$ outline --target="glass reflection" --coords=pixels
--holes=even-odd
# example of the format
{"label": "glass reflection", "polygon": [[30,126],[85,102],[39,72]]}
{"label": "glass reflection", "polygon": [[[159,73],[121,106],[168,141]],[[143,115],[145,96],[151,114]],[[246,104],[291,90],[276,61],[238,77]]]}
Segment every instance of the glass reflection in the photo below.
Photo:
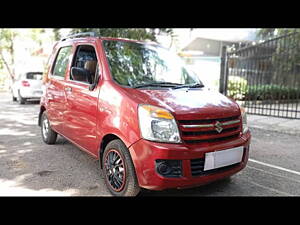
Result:
{"label": "glass reflection", "polygon": [[201,81],[184,67],[182,62],[177,56],[172,54],[167,50],[159,46],[126,41],[104,40],[103,43],[113,79],[118,83],[125,86],[134,87],[139,85],[165,82],[176,85],[201,83]]}

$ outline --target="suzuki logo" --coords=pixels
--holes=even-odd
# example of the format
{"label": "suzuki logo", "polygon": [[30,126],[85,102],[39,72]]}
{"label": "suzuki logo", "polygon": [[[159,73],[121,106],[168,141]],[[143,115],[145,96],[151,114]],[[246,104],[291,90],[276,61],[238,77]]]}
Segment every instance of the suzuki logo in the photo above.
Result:
{"label": "suzuki logo", "polygon": [[215,126],[216,131],[219,133],[223,130],[222,125],[219,121],[217,121],[214,126]]}

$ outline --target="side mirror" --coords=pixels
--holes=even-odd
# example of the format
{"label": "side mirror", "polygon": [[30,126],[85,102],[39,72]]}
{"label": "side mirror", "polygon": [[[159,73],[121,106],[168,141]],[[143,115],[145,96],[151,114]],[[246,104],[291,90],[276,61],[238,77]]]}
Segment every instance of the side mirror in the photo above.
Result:
{"label": "side mirror", "polygon": [[96,77],[95,81],[94,82],[94,83],[89,85],[89,91],[93,91],[97,85],[99,81],[100,75],[99,73]]}
{"label": "side mirror", "polygon": [[89,82],[89,75],[88,71],[85,70],[85,69],[77,67],[72,67],[71,70],[71,76],[73,80],[85,82]]}

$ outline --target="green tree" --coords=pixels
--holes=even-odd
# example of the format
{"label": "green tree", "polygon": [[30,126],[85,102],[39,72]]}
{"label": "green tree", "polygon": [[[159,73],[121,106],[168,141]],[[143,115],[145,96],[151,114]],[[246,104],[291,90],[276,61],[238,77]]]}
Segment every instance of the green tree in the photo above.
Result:
{"label": "green tree", "polygon": [[42,46],[43,41],[40,36],[41,36],[42,33],[45,33],[45,29],[31,29],[30,28],[29,37],[37,43],[38,43],[39,46]]}
{"label": "green tree", "polygon": [[300,28],[264,28],[259,30],[258,29],[257,37],[263,39],[261,40],[266,40],[281,36],[282,38],[277,39],[275,42],[271,42],[265,46],[276,45],[272,48],[274,49],[270,58],[270,64],[272,65],[273,71],[272,82],[284,85],[291,85],[291,86],[300,84],[300,78],[295,74],[297,70],[296,68],[300,66]]}
{"label": "green tree", "polygon": [[18,34],[15,30],[11,29],[0,29],[0,44],[1,42],[0,49],[0,68],[1,68],[5,67],[10,77],[14,82],[15,78],[15,74],[14,61],[15,61],[14,56],[14,50],[15,52],[14,45],[14,41]]}
{"label": "green tree", "polygon": [[274,37],[283,35],[294,32],[300,32],[300,29],[298,28],[261,28],[263,29],[258,29],[257,33],[257,37],[262,39],[264,40],[270,38],[274,38]]}
{"label": "green tree", "polygon": [[61,38],[61,36],[59,30],[61,29],[57,28],[55,28],[53,29],[54,39],[55,41],[59,41]]}
{"label": "green tree", "polygon": [[26,46],[29,51],[34,51],[39,49],[43,49],[43,44],[45,41],[49,41],[49,38],[44,38],[49,34],[46,34],[45,29],[0,29],[0,69],[6,70],[8,74],[12,81],[14,81],[16,77],[16,67],[15,63],[17,59],[16,58],[16,53],[18,49],[16,49],[16,41],[22,41],[27,40],[25,41],[31,40],[36,45],[31,45],[31,49]]}
{"label": "green tree", "polygon": [[144,28],[74,28],[76,29],[72,29],[71,33],[73,34],[83,32],[89,32],[94,31],[97,35],[107,37],[117,37],[140,40],[147,40],[156,41],[156,35],[161,33],[165,33],[169,35],[173,35],[173,30],[168,28],[148,28],[150,29]]}

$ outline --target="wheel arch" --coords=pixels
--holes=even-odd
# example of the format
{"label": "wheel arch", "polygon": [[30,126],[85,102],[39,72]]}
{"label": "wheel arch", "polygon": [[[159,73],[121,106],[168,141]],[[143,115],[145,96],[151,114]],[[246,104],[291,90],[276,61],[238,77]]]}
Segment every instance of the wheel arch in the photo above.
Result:
{"label": "wheel arch", "polygon": [[100,167],[102,170],[102,159],[104,150],[108,143],[114,140],[118,139],[122,141],[124,144],[124,142],[121,138],[114,134],[110,134],[112,133],[108,134],[107,134],[102,138],[100,146],[98,152],[98,158],[100,163]]}
{"label": "wheel arch", "polygon": [[40,110],[38,120],[38,126],[41,126],[41,117],[43,113],[46,109],[45,106],[42,105],[40,108]]}

